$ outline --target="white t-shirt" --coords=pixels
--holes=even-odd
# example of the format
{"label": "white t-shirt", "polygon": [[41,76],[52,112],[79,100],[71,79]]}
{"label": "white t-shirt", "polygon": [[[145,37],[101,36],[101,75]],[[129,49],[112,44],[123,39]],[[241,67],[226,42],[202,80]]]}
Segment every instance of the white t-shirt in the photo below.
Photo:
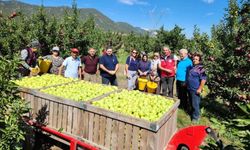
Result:
{"label": "white t-shirt", "polygon": [[151,59],[151,70],[157,70],[157,67],[160,62],[160,59],[155,60],[154,58],[152,61]]}
{"label": "white t-shirt", "polygon": [[74,78],[78,78],[78,70],[80,66],[81,68],[81,62],[80,58],[77,57],[76,59],[72,59],[74,58],[70,56],[71,57],[68,57],[64,60],[63,65],[64,67],[65,65],[65,71],[64,75],[65,77]]}
{"label": "white t-shirt", "polygon": [[178,61],[179,59],[179,57],[174,54],[173,56],[175,61]]}

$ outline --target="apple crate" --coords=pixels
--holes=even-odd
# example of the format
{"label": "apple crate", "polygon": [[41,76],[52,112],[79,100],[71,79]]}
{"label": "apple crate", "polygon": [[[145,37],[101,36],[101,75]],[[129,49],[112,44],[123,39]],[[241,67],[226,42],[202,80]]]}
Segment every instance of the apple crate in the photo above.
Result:
{"label": "apple crate", "polygon": [[[33,109],[31,109],[31,114],[33,114],[33,118],[34,117],[38,116],[36,115],[41,108],[41,107],[45,105],[45,103],[40,104],[41,102],[41,100],[46,100],[55,102],[59,102],[65,104],[69,104],[81,105],[81,103],[85,103],[88,101],[93,101],[96,99],[101,99],[101,98],[106,96],[107,95],[115,92],[119,90],[113,90],[115,91],[108,92],[105,94],[97,96],[89,100],[85,101],[84,100],[80,102],[75,101],[70,99],[68,99],[58,96],[51,95],[46,93],[40,92],[41,90],[46,89],[53,87],[59,87],[63,85],[67,85],[81,82],[81,80],[78,80],[76,81],[65,83],[49,86],[37,89],[33,89],[29,88],[21,87],[18,88],[20,96],[25,99],[28,103],[28,106]],[[49,105],[50,104],[46,103],[47,107],[49,107]],[[51,111],[50,112],[51,114]]]}
{"label": "apple crate", "polygon": [[[146,120],[133,117],[122,114],[101,108],[91,105],[86,105],[85,110],[89,113],[89,117],[94,117],[94,123],[89,126],[89,131],[95,136],[90,136],[88,140],[90,140],[108,149],[119,149],[117,150],[124,149],[126,150],[131,149],[135,150],[137,149],[162,150],[166,149],[167,144],[171,138],[177,130],[177,110],[180,103],[178,99],[173,99],[175,103],[158,121],[154,122],[150,122]],[[95,99],[88,102],[90,103],[100,100],[102,100],[97,98]],[[121,92],[121,90],[116,92]],[[167,99],[172,99],[171,97]]]}
{"label": "apple crate", "polygon": [[31,101],[30,100],[34,98],[34,91],[39,91],[39,90],[48,88],[53,87],[64,85],[73,83],[78,82],[79,82],[78,79],[77,81],[73,81],[65,83],[58,84],[54,85],[47,86],[40,88],[33,88],[35,89],[24,87],[18,87],[18,89],[20,97],[24,98],[26,101],[30,102],[29,104],[28,102],[29,107],[31,104]]}
{"label": "apple crate", "polygon": [[163,150],[172,136],[177,131],[177,108],[179,104],[179,100],[175,99],[175,103],[169,111],[165,113],[163,117],[156,122],[151,122],[137,118],[127,116],[114,112],[93,106],[85,102],[77,102],[53,96],[40,92],[37,90],[29,90],[24,94],[22,95],[30,104],[33,113],[36,114],[43,106],[47,105],[47,109],[49,114],[46,120],[49,127],[56,129],[63,129],[62,132],[73,136],[98,146],[100,149],[140,149]]}

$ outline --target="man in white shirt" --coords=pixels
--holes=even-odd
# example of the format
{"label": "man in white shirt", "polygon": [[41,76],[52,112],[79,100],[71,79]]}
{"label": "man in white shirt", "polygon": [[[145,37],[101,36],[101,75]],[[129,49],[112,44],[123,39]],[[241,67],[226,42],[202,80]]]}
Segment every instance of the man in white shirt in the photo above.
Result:
{"label": "man in white shirt", "polygon": [[79,57],[78,58],[79,52],[80,51],[76,48],[72,48],[71,51],[71,56],[66,58],[63,63],[59,70],[59,75],[61,75],[63,69],[65,69],[65,71],[64,76],[70,78],[77,78],[82,79],[81,72],[81,61]]}

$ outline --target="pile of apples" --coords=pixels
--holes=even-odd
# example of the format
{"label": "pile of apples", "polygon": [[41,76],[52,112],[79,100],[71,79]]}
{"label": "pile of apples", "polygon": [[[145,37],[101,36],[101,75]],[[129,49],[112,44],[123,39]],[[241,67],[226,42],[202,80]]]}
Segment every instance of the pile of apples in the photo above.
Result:
{"label": "pile of apples", "polygon": [[93,83],[85,81],[78,81],[80,82],[76,82],[64,85],[43,89],[40,91],[42,92],[56,96],[72,100],[77,101],[87,101],[102,95],[113,91],[117,90],[118,88],[114,86],[107,86],[100,84]]}
{"label": "pile of apples", "polygon": [[41,76],[25,77],[20,79],[21,80],[16,80],[13,82],[22,87],[23,87],[35,89],[42,88],[47,86],[51,86],[59,84],[68,83],[74,81],[76,81],[76,79],[69,78],[65,78],[61,76],[57,75],[50,74],[46,74]]}
{"label": "pile of apples", "polygon": [[98,101],[93,101],[92,105],[102,108],[106,109],[123,114],[143,119],[153,122],[159,120],[164,114],[166,112],[173,106],[174,102],[174,100],[158,95],[146,94],[139,91],[134,91],[122,90],[122,92],[110,94],[110,95]]}

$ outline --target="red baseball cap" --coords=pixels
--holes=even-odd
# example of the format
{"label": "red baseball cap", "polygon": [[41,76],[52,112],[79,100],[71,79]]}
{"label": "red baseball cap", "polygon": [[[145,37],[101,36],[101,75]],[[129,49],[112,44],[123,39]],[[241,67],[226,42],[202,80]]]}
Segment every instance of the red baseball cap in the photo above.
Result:
{"label": "red baseball cap", "polygon": [[79,50],[77,48],[73,48],[72,47],[71,52],[75,53],[79,53]]}

